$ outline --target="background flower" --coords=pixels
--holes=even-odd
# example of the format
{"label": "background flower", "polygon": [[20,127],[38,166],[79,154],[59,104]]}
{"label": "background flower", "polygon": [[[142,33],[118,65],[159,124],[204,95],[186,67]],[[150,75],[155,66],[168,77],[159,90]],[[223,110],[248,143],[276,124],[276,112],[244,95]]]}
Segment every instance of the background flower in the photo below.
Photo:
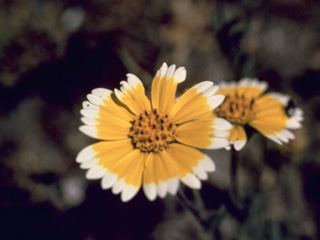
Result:
{"label": "background flower", "polygon": [[267,88],[267,83],[256,79],[243,78],[238,83],[234,82],[228,83],[221,83],[219,92],[217,93],[225,95],[225,100],[219,107],[214,110],[215,115],[226,119],[231,122],[233,126],[230,130],[230,135],[228,138],[236,150],[242,149],[245,145],[247,141],[247,135],[245,129],[247,125],[253,128],[268,138],[281,145],[284,141],[286,144],[289,140],[294,139],[294,135],[289,129],[297,129],[301,127],[301,122],[303,119],[302,110],[289,105],[290,97],[280,93],[264,93]]}
{"label": "background flower", "polygon": [[169,193],[176,194],[179,186],[179,180],[191,188],[199,189],[201,185],[200,181],[208,178],[207,172],[215,171],[215,167],[209,156],[205,155],[195,148],[212,149],[218,149],[228,146],[228,142],[225,137],[229,135],[227,131],[232,126],[226,120],[214,117],[212,110],[219,106],[224,99],[224,95],[215,95],[219,88],[211,82],[202,82],[192,87],[176,101],[176,91],[177,85],[186,79],[186,70],[182,67],[176,69],[175,64],[168,67],[165,62],[157,73],[152,83],[151,96],[151,103],[146,96],[144,87],[141,81],[133,74],[127,74],[127,81],[122,81],[120,90],[116,89],[113,92],[107,89],[95,89],[87,96],[89,101],[85,101],[81,113],[84,117],[81,119],[86,125],[80,127],[81,131],[90,136],[104,141],[91,145],[82,150],[77,157],[77,161],[81,163],[81,168],[89,169],[86,175],[88,179],[101,179],[102,189],[111,189],[114,194],[121,194],[122,201],[127,201],[134,197],[142,185],[145,194],[149,200],[154,200],[157,195],[163,198]]}

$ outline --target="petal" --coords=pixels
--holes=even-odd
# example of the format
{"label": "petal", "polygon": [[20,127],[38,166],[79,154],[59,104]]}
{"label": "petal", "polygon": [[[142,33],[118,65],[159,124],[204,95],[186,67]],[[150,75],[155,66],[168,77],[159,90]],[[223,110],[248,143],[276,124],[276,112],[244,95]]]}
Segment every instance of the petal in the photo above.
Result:
{"label": "petal", "polygon": [[268,87],[268,83],[264,81],[260,81],[257,79],[244,78],[240,80],[238,84],[238,91],[239,95],[240,95],[244,94],[250,98],[255,98],[265,92]]}
{"label": "petal", "polygon": [[[175,175],[175,177],[179,177],[183,183],[192,188],[198,189],[202,186],[199,180],[196,176],[200,171],[210,172],[214,170],[214,165],[207,162],[210,158],[202,153],[198,150],[184,145],[178,144],[170,144],[168,148],[160,153],[161,159],[173,170],[171,174]],[[197,172],[194,171],[197,170]]]}
{"label": "petal", "polygon": [[93,118],[86,117],[82,117],[81,120],[84,124],[91,126],[98,125],[96,124],[100,123]]}
{"label": "petal", "polygon": [[222,118],[214,118],[214,122],[215,122],[214,128],[218,130],[228,130],[232,128],[232,124],[226,120]]}
{"label": "petal", "polygon": [[166,182],[170,179],[176,177],[174,170],[167,160],[162,157],[162,155],[164,151],[157,153],[150,153],[146,161],[144,176],[144,183],[145,185],[149,185],[153,183],[154,183],[157,187],[160,181],[165,182]]}
{"label": "petal", "polygon": [[88,101],[84,101],[82,104],[83,108],[85,109],[90,108],[97,109],[100,108],[96,105],[95,105]]}
{"label": "petal", "polygon": [[211,145],[206,148],[211,149],[217,149],[226,148],[230,145],[228,140],[226,138],[214,137],[212,138],[211,139]]}
{"label": "petal", "polygon": [[93,159],[86,161],[81,164],[80,167],[82,169],[87,169],[91,168],[96,165],[99,160],[97,159]]}
{"label": "petal", "polygon": [[86,175],[88,179],[97,179],[102,178],[101,184],[103,189],[112,188],[112,192],[115,194],[121,193],[121,197],[122,201],[128,201],[133,198],[141,187],[142,177],[146,154],[141,153],[140,150],[133,149],[130,138],[125,140],[113,141],[107,141],[99,142],[89,146],[81,151],[76,160],[82,162],[81,167],[84,168],[90,168]]}
{"label": "petal", "polygon": [[157,71],[156,75],[153,80],[152,85],[151,93],[152,101],[152,105],[153,109],[157,109],[159,112],[166,113],[170,112],[175,102],[177,85],[185,80],[186,76],[186,70],[182,67],[175,69],[175,65],[171,65],[168,69],[167,63],[163,63],[162,67]]}
{"label": "petal", "polygon": [[130,152],[134,150],[133,149],[130,139],[124,139],[126,140],[112,141],[101,141],[88,146],[80,151],[76,158],[76,161],[80,163],[84,163],[84,162],[93,160],[94,159],[99,160],[96,165],[103,166],[105,160],[106,161],[116,161],[116,160],[125,156]]}
{"label": "petal", "polygon": [[123,188],[121,196],[121,200],[124,202],[126,202],[132,199],[138,192],[140,188],[141,187],[136,187],[131,185],[127,185]]}
{"label": "petal", "polygon": [[255,105],[257,106],[256,113],[256,118],[265,117],[263,116],[268,115],[270,116],[274,114],[278,114],[280,111],[283,115],[287,115],[286,114],[284,110],[284,103],[289,99],[285,100],[284,101],[285,95],[282,96],[282,98],[278,96],[279,97],[275,97],[275,93],[272,94],[266,94],[259,98],[255,100]]}
{"label": "petal", "polygon": [[295,138],[292,132],[288,130],[285,129],[279,132],[277,132],[274,134],[266,135],[266,137],[275,142],[279,144],[280,145],[282,145],[283,142],[288,144],[289,140],[293,140]]}
{"label": "petal", "polygon": [[224,95],[214,95],[217,91],[217,86],[212,86],[213,82],[201,82],[191,88],[182,95],[177,101],[173,107],[170,113],[173,122],[177,124],[190,121],[191,120],[199,119],[204,117],[207,117],[210,112],[222,103],[224,99]]}
{"label": "petal", "polygon": [[109,166],[108,170],[113,173],[117,175],[118,179],[124,179],[126,185],[130,185],[135,187],[139,189],[141,185],[143,169],[145,160],[145,156],[146,154],[140,152],[140,150],[135,150],[133,151],[132,151],[124,157],[120,159],[116,162]]}
{"label": "petal", "polygon": [[98,179],[103,177],[106,172],[105,168],[104,168],[101,166],[95,166],[97,165],[94,166],[87,171],[86,176],[87,179]]}
{"label": "petal", "polygon": [[210,157],[206,155],[204,155],[204,156],[199,162],[199,166],[204,170],[208,172],[212,172],[215,171],[216,168],[214,163]]}
{"label": "petal", "polygon": [[181,181],[186,185],[191,188],[196,189],[200,189],[201,187],[201,183],[199,179],[193,174],[187,173],[182,179],[181,177]]}
{"label": "petal", "polygon": [[214,149],[223,148],[229,145],[228,139],[221,137],[217,136],[215,133],[219,134],[221,136],[228,136],[229,132],[225,130],[221,130],[217,131],[216,128],[216,123],[214,118],[209,120],[201,120],[192,122],[188,122],[179,126],[177,129],[177,134],[175,138],[178,142],[188,145],[193,147],[206,149],[207,148]]}
{"label": "petal", "polygon": [[179,188],[179,179],[178,177],[174,177],[176,178],[169,179],[167,185],[167,189],[168,191],[171,195],[175,195],[177,192]]}
{"label": "petal", "polygon": [[301,109],[297,108],[293,110],[293,113],[290,118],[287,122],[286,127],[289,129],[296,129],[301,128],[302,124],[301,126],[301,122],[303,119],[303,111]]}
{"label": "petal", "polygon": [[245,145],[247,141],[248,140],[236,140],[234,143],[234,149],[238,151],[242,149]]}
{"label": "petal", "polygon": [[166,196],[167,192],[167,183],[169,180],[165,182],[159,181],[159,183],[157,187],[157,191],[160,198],[164,198]]}
{"label": "petal", "polygon": [[90,137],[94,138],[98,138],[98,131],[96,127],[95,126],[91,126],[83,125],[84,126],[80,126],[79,129],[80,131]]}
{"label": "petal", "polygon": [[101,97],[98,96],[93,94],[89,94],[88,93],[87,98],[92,104],[97,106],[104,105],[104,103]]}
{"label": "petal", "polygon": [[243,127],[239,125],[233,125],[233,127],[230,131],[230,135],[228,138],[231,143],[235,145],[234,146],[235,150],[239,151],[240,150],[244,147],[247,141],[247,136],[245,131]]}
{"label": "petal", "polygon": [[122,192],[125,186],[125,184],[124,179],[118,179],[114,184],[112,188],[112,193],[114,194],[118,194]]}
{"label": "petal", "polygon": [[286,129],[288,126],[299,127],[300,123],[299,120],[301,120],[301,116],[299,113],[290,118],[284,110],[283,105],[283,101],[279,98],[275,98],[273,93],[273,95],[266,95],[257,100],[257,112],[254,119],[248,124],[264,135],[270,139],[280,144],[283,142],[287,142],[294,137],[292,133]]}
{"label": "petal", "polygon": [[292,132],[288,130],[284,129],[286,130],[280,131],[282,132],[277,133],[277,137],[282,141],[286,143],[290,140],[293,140],[295,138]]}
{"label": "petal", "polygon": [[113,141],[105,141],[96,143],[89,146],[84,149],[78,154],[77,159],[78,162],[82,162],[81,166],[84,168],[90,168],[87,173],[87,178],[94,179],[102,178],[101,184],[104,189],[113,187],[113,192],[119,193],[125,190],[122,197],[121,197],[123,201],[128,201],[137,193],[141,185],[143,168],[145,159],[145,154],[143,154],[138,150],[133,149],[130,138],[125,140]]}
{"label": "petal", "polygon": [[101,185],[102,189],[108,189],[112,187],[115,183],[117,180],[117,174],[112,173],[108,171],[106,171],[106,172],[103,178],[102,177]]}
{"label": "petal", "polygon": [[179,186],[179,179],[188,186],[197,189],[201,187],[201,184],[197,176],[201,174],[200,178],[207,174],[206,173],[214,170],[214,166],[213,163],[208,162],[210,158],[197,150],[180,144],[170,144],[169,148],[161,152],[149,154],[146,162],[143,180],[143,189],[148,199],[152,201],[158,196],[162,198],[166,196],[167,193],[176,194]]}
{"label": "petal", "polygon": [[188,122],[187,123],[180,125],[177,129],[177,134],[175,138],[178,142],[194,147],[199,148],[204,148],[202,149],[208,148],[211,144],[212,143],[210,134],[214,131],[214,121],[212,120],[198,120],[200,121]]}
{"label": "petal", "polygon": [[92,160],[97,154],[95,150],[91,147],[93,146],[92,145],[88,146],[81,150],[78,154],[76,158],[76,162],[81,163],[85,162],[86,161]]}
{"label": "petal", "polygon": [[283,106],[287,106],[288,103],[290,99],[291,98],[287,95],[275,92],[271,92],[264,95],[267,96],[277,99]]}
{"label": "petal", "polygon": [[267,82],[261,81],[256,80],[258,79],[242,78],[238,83],[234,82],[232,82],[220,84],[220,90],[217,92],[220,94],[234,96],[236,95],[241,96],[243,95],[250,99],[255,98],[261,95],[266,90],[268,86]]}
{"label": "petal", "polygon": [[303,119],[302,110],[298,108],[292,110],[293,112],[291,116],[288,116],[284,109],[287,104],[289,100],[288,96],[278,93],[270,93],[272,94],[267,94],[259,99],[258,98],[257,105],[257,113],[254,120],[249,123],[249,124],[262,134],[279,144],[283,142],[287,143],[289,140],[294,139],[294,134],[285,128],[296,129],[301,127],[301,122]]}
{"label": "petal", "polygon": [[156,199],[157,195],[157,187],[155,183],[147,183],[149,184],[144,183],[143,186],[143,190],[145,194],[149,201],[154,201]]}
{"label": "petal", "polygon": [[[99,106],[95,105],[92,107],[89,106],[82,109],[80,113],[85,117],[81,119],[86,125],[79,127],[80,131],[91,137],[100,139],[105,140],[116,140],[123,139],[127,138],[131,124],[130,122],[134,117],[125,107],[120,105],[116,101],[113,94],[106,90],[105,93],[109,93],[102,98],[101,98],[94,94],[89,94],[88,97],[93,103],[89,104],[100,104]],[[94,90],[92,91],[101,95],[104,91],[100,89],[98,92]],[[94,98],[96,100],[91,100]]]}
{"label": "petal", "polygon": [[[109,142],[104,146],[109,148],[111,150],[105,152],[104,154],[100,154],[96,157],[100,157],[100,160],[98,164],[102,166],[112,174],[114,174],[117,176],[117,180],[124,179],[124,183],[127,185],[131,185],[135,187],[141,187],[141,180],[145,158],[144,154],[139,151],[141,150],[135,150],[131,149],[127,150],[125,146],[116,148],[116,144],[111,144]],[[127,145],[123,140],[121,144]],[[113,179],[113,175],[110,175],[109,178]],[[103,145],[98,146],[102,147]]]}
{"label": "petal", "polygon": [[208,175],[207,172],[206,172],[200,167],[194,167],[193,169],[197,177],[202,180],[206,180],[208,179]]}
{"label": "petal", "polygon": [[108,89],[102,88],[97,88],[92,90],[92,94],[93,94],[98,97],[102,99],[102,100],[104,99],[112,93],[112,91]]}
{"label": "petal", "polygon": [[121,102],[129,108],[134,114],[138,115],[146,110],[150,110],[151,109],[151,105],[149,100],[145,94],[145,89],[142,83],[139,78],[132,74],[127,74],[127,81],[121,81],[121,85],[122,85],[120,89],[122,91],[115,89],[115,93],[120,102]]}

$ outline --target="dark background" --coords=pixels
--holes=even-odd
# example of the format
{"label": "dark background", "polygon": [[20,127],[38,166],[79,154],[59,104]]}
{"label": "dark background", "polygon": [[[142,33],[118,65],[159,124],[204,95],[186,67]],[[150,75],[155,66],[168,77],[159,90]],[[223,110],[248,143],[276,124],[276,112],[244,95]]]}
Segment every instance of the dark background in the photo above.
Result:
{"label": "dark background", "polygon": [[[173,0],[169,1],[155,0],[86,0],[69,1],[37,0],[0,0],[0,227],[0,239],[83,239],[88,240],[111,239],[121,240],[142,239],[242,239],[303,240],[320,239],[319,229],[320,225],[320,123],[320,2],[316,0],[245,0],[239,1]],[[228,193],[230,183],[229,168],[229,152],[222,150],[209,152],[218,168],[204,184],[200,192],[206,208],[205,212],[214,216],[210,221],[202,225],[181,203],[176,196],[170,196],[163,200],[148,202],[142,192],[128,203],[122,203],[119,197],[101,189],[99,181],[87,181],[74,158],[80,150],[95,141],[77,131],[80,124],[80,110],[87,94],[95,87],[116,88],[128,72],[136,74],[145,83],[148,92],[153,75],[163,62],[187,67],[187,80],[179,87],[179,93],[196,83],[207,79],[215,82],[237,80],[245,76],[256,77],[269,83],[269,91],[277,91],[291,95],[295,103],[305,111],[304,127],[294,132],[297,139],[280,147],[258,135],[254,136],[240,153],[239,192],[247,207],[245,211],[240,211],[231,203]],[[192,201],[194,196],[189,189],[184,189],[186,196]]]}

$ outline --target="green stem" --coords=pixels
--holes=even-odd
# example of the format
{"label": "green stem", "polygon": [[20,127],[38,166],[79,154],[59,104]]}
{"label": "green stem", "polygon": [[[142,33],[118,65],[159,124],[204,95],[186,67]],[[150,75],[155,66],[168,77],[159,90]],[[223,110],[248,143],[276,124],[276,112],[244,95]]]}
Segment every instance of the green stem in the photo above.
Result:
{"label": "green stem", "polygon": [[239,196],[238,189],[237,181],[238,165],[238,155],[236,151],[232,147],[231,151],[231,155],[230,172],[230,179],[231,177],[230,187],[229,191],[230,197],[234,205],[239,209],[243,209],[244,207],[241,200]]}
{"label": "green stem", "polygon": [[178,198],[180,202],[184,208],[188,209],[198,220],[202,226],[206,229],[207,229],[208,223],[208,219],[206,219],[206,215],[205,213],[206,211],[204,206],[203,201],[198,190],[193,190],[194,200],[195,202],[190,201],[185,195],[183,191],[181,190],[179,190],[178,194]]}
{"label": "green stem", "polygon": [[205,213],[205,209],[203,201],[201,196],[199,190],[195,190],[193,189],[192,191],[193,193],[195,205],[195,207],[197,210],[200,217],[200,218],[204,220],[206,218]]}

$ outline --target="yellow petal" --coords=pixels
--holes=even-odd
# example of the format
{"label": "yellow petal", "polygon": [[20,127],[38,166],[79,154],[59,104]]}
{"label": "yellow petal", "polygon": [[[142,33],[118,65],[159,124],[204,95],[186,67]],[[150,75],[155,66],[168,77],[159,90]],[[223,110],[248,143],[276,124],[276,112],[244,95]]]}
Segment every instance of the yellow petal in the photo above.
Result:
{"label": "yellow petal", "polygon": [[214,123],[213,119],[211,120],[204,120],[200,121],[190,122],[183,124],[177,128],[177,134],[175,138],[179,142],[193,147],[202,148],[206,148],[210,146],[212,142],[210,134],[212,133],[214,129],[213,127]]}
{"label": "yellow petal", "polygon": [[140,187],[141,185],[142,176],[143,168],[146,156],[138,150],[132,148],[131,140],[127,139],[126,140],[112,141],[103,141],[92,145],[91,149],[97,154],[93,157],[99,160],[96,165],[102,167],[112,174],[115,174],[117,179],[124,179],[124,183],[127,185],[131,185],[135,187]]}
{"label": "yellow petal", "polygon": [[250,99],[255,98],[262,94],[267,88],[267,83],[263,81],[259,81],[256,79],[244,78],[239,81],[237,89],[237,93],[239,96],[244,95],[248,98]]}
{"label": "yellow petal", "polygon": [[201,185],[199,178],[205,180],[207,176],[206,172],[210,172],[214,171],[215,167],[211,159],[197,150],[180,144],[170,144],[166,150],[158,153],[150,153],[147,158],[145,168],[143,180],[144,182],[144,191],[147,197],[151,201],[155,199],[157,195],[164,197],[168,193],[175,194],[179,186],[178,178],[189,187],[198,189]]}
{"label": "yellow petal", "polygon": [[234,148],[238,151],[242,149],[245,145],[247,141],[247,136],[245,131],[243,127],[244,126],[237,125],[233,125],[232,129],[228,131],[230,131],[230,136],[227,138],[234,144]]}
{"label": "yellow petal", "polygon": [[176,176],[176,172],[175,174],[173,167],[172,169],[173,164],[167,164],[170,163],[170,159],[172,160],[174,161],[174,159],[171,159],[169,155],[168,159],[163,158],[163,150],[162,152],[156,153],[150,153],[146,161],[144,176],[144,183],[147,184],[154,183],[157,185],[160,181],[165,182],[172,178]]}
{"label": "yellow petal", "polygon": [[[129,131],[132,124],[127,120],[121,117],[129,118],[133,119],[133,115],[127,112],[128,111],[124,108],[119,106],[117,108],[113,108],[109,109],[108,106],[107,107],[100,107],[97,118],[94,119],[98,122],[94,126],[97,130],[97,136],[99,139],[108,140],[123,139],[128,138]],[[115,104],[113,101],[110,101],[111,104],[109,106]],[[113,110],[111,113],[111,109]]]}
{"label": "yellow petal", "polygon": [[91,137],[100,139],[105,140],[114,140],[127,138],[131,125],[130,121],[134,120],[134,115],[124,106],[117,100],[112,92],[106,89],[96,89],[92,92],[96,93],[97,90],[103,90],[103,97],[98,97],[97,95],[89,94],[88,97],[92,103],[85,101],[84,104],[84,108],[79,112],[84,116],[81,120],[87,125],[80,127],[80,130]]}
{"label": "yellow petal", "polygon": [[174,144],[170,144],[168,148],[160,153],[161,157],[161,158],[165,163],[168,168],[172,169],[172,171],[174,175],[179,177],[180,179],[184,177],[189,173],[194,174],[193,167],[194,167],[198,166],[198,162],[204,158],[204,155],[198,150],[181,144],[173,143]]}
{"label": "yellow petal", "polygon": [[145,89],[141,81],[135,75],[131,74],[127,74],[127,81],[122,81],[121,84],[122,85],[120,89],[121,91],[115,89],[115,93],[120,102],[121,102],[131,110],[134,114],[138,115],[145,111],[145,110],[149,110],[151,109],[151,105],[149,100],[145,94]]}
{"label": "yellow petal", "polygon": [[94,157],[95,158],[100,160],[97,164],[109,169],[120,159],[127,155],[134,150],[131,141],[131,139],[127,138],[128,139],[113,141],[101,141],[92,145],[91,144],[91,149],[96,153]]}
{"label": "yellow petal", "polygon": [[169,114],[172,116],[172,121],[177,124],[190,121],[191,120],[201,119],[208,118],[209,116],[213,117],[211,111],[221,104],[224,99],[224,95],[214,95],[218,89],[214,86],[207,85],[204,89],[202,83],[200,83],[191,88],[182,95],[177,101]]}
{"label": "yellow petal", "polygon": [[185,80],[186,74],[185,68],[181,67],[176,70],[175,65],[171,65],[168,69],[167,64],[164,63],[160,69],[158,70],[156,75],[153,80],[151,89],[152,105],[153,109],[157,109],[159,112],[166,113],[170,112],[175,102],[177,85],[181,82]]}
{"label": "yellow petal", "polygon": [[141,185],[142,180],[142,176],[145,160],[147,155],[143,153],[138,150],[134,150],[122,158],[117,161],[114,165],[110,167],[109,171],[115,174],[117,174],[119,180],[120,179],[124,179],[125,184],[134,186],[135,187],[140,187]]}
{"label": "yellow petal", "polygon": [[289,118],[285,112],[281,102],[277,99],[267,95],[266,95],[256,100],[257,107],[255,116],[253,120],[248,124],[264,135],[272,135],[282,131],[286,128]]}
{"label": "yellow petal", "polygon": [[256,98],[257,97],[261,95],[267,88],[267,83],[263,81],[258,81],[257,79],[243,78],[238,82],[222,83],[221,86],[220,90],[218,92],[219,94],[228,95],[232,97],[235,97],[236,95],[240,97],[243,95],[248,99]]}
{"label": "yellow petal", "polygon": [[227,138],[231,141],[243,140],[247,140],[247,136],[243,127],[239,125],[233,125],[232,129],[228,131],[230,131],[230,136]]}

